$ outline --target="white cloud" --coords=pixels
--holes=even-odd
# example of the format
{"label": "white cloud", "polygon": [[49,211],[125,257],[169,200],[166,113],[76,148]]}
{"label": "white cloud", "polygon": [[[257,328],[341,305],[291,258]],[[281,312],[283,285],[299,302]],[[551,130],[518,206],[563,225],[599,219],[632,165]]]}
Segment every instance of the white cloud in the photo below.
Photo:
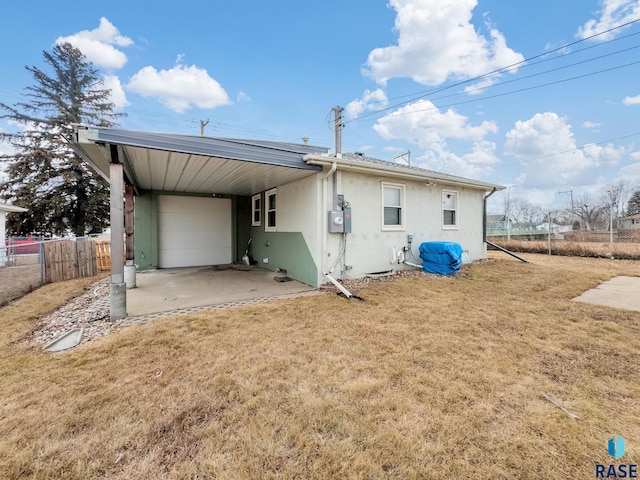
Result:
{"label": "white cloud", "polygon": [[[594,19],[590,19],[578,29],[577,36],[580,38],[586,38],[598,33],[637,19],[640,15],[640,0],[599,0],[600,9],[597,13],[599,18]],[[617,30],[596,37],[600,41],[605,41],[615,37],[621,30]]]}
{"label": "white cloud", "polygon": [[134,43],[130,38],[121,35],[118,29],[106,18],[102,16],[99,27],[91,31],[85,30],[69,36],[64,37],[60,37],[56,40],[56,44],[69,43],[73,45],[77,48],[86,56],[89,61],[98,66],[110,69],[118,69],[123,67],[127,61],[126,55],[116,47],[128,47]]}
{"label": "white cloud", "polygon": [[111,90],[110,102],[114,104],[116,110],[121,110],[130,105],[130,102],[127,100],[125,91],[120,81],[119,77],[112,75],[105,75],[102,81],[103,87],[107,89]]}
{"label": "white cloud", "polygon": [[352,119],[356,118],[365,111],[374,111],[386,108],[388,105],[388,99],[385,92],[379,88],[373,91],[366,89],[361,99],[355,100],[349,103],[345,109],[346,117]]}
{"label": "white cloud", "polygon": [[483,142],[474,142],[471,153],[460,156],[443,148],[435,148],[428,151],[423,155],[417,158],[417,161],[412,163],[417,166],[464,177],[478,179],[489,178],[493,170],[493,165],[500,161],[494,154],[496,145],[492,142],[481,141]]}
{"label": "white cloud", "polygon": [[250,96],[244,92],[243,91],[239,91],[237,96],[236,98],[236,102],[241,103],[250,103],[252,100]]}
{"label": "white cloud", "polygon": [[[15,150],[10,144],[3,141],[0,141],[0,155],[11,155],[15,153],[16,152]],[[0,128],[0,133],[6,133],[5,129]],[[1,163],[0,162],[0,170],[5,166]]]}
{"label": "white cloud", "polygon": [[582,127],[587,129],[591,129],[596,131],[600,128],[601,124],[596,122],[586,121],[584,123],[583,121]]}
{"label": "white cloud", "polygon": [[429,100],[419,100],[419,101],[406,105],[378,120],[373,129],[385,139],[400,139],[418,145],[423,148],[440,148],[445,146],[447,139],[453,139],[467,141],[479,141],[484,140],[485,136],[491,133],[497,133],[498,128],[494,122],[484,121],[478,126],[470,125],[467,117],[459,114],[452,109],[442,113]]}
{"label": "white cloud", "polygon": [[[442,113],[429,100],[421,100],[403,107],[379,119],[373,129],[386,140],[401,140],[418,146],[427,151],[422,156],[418,156],[416,165],[453,174],[475,178],[483,178],[488,176],[493,167],[500,160],[494,155],[496,144],[485,139],[487,135],[497,133],[498,127],[494,122],[484,121],[479,125],[471,125],[468,118],[450,109]],[[471,143],[471,152],[461,155],[451,152],[448,145],[449,140]]]}
{"label": "white cloud", "polygon": [[489,38],[480,34],[471,22],[473,10],[477,6],[478,0],[459,0],[451,2],[444,6],[442,0],[389,0],[389,5],[396,10],[395,30],[399,33],[397,45],[374,49],[369,54],[364,71],[382,85],[391,78],[408,77],[419,83],[427,85],[438,85],[449,79],[468,79],[523,61],[524,57],[507,46],[504,36],[494,27],[488,24]]}
{"label": "white cloud", "polygon": [[636,162],[628,165],[620,169],[618,173],[621,177],[637,182],[640,178],[640,157],[636,157]]}
{"label": "white cloud", "polygon": [[526,121],[518,121],[512,130],[506,133],[505,154],[514,156],[520,163],[526,176],[525,182],[529,188],[553,185],[584,185],[591,184],[602,174],[603,170],[613,168],[630,150],[624,147],[616,147],[611,144],[601,146],[593,144],[578,148],[572,129],[565,119],[552,112],[538,113]]}
{"label": "white cloud", "polygon": [[640,104],[640,95],[633,97],[625,97],[623,100],[624,105],[628,105],[627,106]]}
{"label": "white cloud", "polygon": [[148,66],[143,68],[133,75],[126,87],[127,90],[148,97],[155,97],[164,105],[178,113],[182,113],[192,107],[211,109],[231,103],[227,93],[217,81],[210,77],[207,71],[194,65],[188,66],[178,64],[171,69],[158,71],[154,67]]}
{"label": "white cloud", "polygon": [[498,83],[499,79],[498,75],[489,76],[484,78],[480,81],[466,87],[465,86],[464,92],[473,95],[477,95],[482,93],[488,88]]}

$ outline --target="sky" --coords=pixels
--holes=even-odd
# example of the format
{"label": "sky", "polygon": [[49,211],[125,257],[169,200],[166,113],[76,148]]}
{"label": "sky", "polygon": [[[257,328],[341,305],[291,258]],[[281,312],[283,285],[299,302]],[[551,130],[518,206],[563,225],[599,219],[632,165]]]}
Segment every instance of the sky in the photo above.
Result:
{"label": "sky", "polygon": [[[33,80],[25,66],[45,67],[41,54],[61,42],[71,42],[100,70],[105,86],[112,90],[112,102],[127,115],[119,124],[126,129],[199,135],[202,122],[207,136],[273,140],[301,143],[304,136],[312,144],[334,149],[333,107],[343,106],[342,150],[402,163],[409,157],[412,165],[509,187],[491,197],[490,209],[498,213],[506,198],[527,200],[546,209],[563,208],[587,195],[593,198],[614,181],[640,186],[640,0],[539,0],[533,3],[492,0],[325,0],[321,2],[239,0],[231,2],[193,0],[182,4],[155,2],[72,2],[60,0],[29,9],[18,1],[6,4],[0,17],[0,102],[15,105]],[[0,118],[0,131],[14,131],[17,127]]]}

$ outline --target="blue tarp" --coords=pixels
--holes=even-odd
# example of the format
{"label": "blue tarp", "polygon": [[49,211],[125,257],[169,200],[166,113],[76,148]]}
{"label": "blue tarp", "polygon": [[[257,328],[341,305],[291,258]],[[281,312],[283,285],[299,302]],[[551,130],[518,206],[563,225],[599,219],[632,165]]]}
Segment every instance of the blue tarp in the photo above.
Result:
{"label": "blue tarp", "polygon": [[434,273],[442,275],[450,275],[457,272],[462,264],[463,250],[461,246],[457,243],[451,242],[425,242],[420,245],[419,250],[420,257],[423,262],[423,269],[425,272]]}

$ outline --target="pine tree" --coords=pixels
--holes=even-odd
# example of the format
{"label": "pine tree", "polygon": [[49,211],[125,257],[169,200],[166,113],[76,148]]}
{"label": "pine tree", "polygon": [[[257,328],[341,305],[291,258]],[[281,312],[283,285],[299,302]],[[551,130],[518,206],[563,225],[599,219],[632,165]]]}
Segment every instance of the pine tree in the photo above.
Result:
{"label": "pine tree", "polygon": [[0,139],[10,144],[15,153],[0,156],[8,180],[0,184],[0,198],[29,210],[25,213],[7,215],[7,231],[14,235],[26,235],[32,233],[48,235],[60,235],[70,232],[77,236],[101,232],[109,224],[109,188],[107,182],[87,166],[69,147],[68,141],[71,137],[74,123],[101,126],[114,126],[116,119],[124,114],[114,112],[114,106],[109,100],[111,91],[102,87],[98,70],[72,45],[66,43],[55,46],[51,52],[43,51],[43,57],[50,73],[33,66],[25,68],[33,75],[34,84],[25,89],[24,100],[12,106],[0,102],[0,110],[5,112],[0,118],[9,119],[21,126],[22,130],[16,133],[0,133]]}
{"label": "pine tree", "polygon": [[627,203],[626,215],[633,215],[640,214],[640,190],[636,190],[630,197]]}

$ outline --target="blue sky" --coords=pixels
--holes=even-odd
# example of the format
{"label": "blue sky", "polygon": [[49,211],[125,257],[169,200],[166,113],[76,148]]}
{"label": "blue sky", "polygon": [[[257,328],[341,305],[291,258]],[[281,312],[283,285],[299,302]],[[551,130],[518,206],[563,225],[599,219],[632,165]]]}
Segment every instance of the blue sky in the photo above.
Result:
{"label": "blue sky", "polygon": [[[25,65],[43,67],[42,52],[62,40],[75,44],[104,74],[105,84],[114,90],[114,102],[128,115],[120,125],[129,129],[199,134],[201,120],[207,121],[206,135],[299,142],[306,136],[312,144],[332,147],[331,108],[338,105],[345,107],[344,151],[358,151],[389,161],[410,150],[413,165],[510,186],[509,194],[552,209],[566,205],[570,198],[557,192],[573,190],[576,199],[585,194],[596,197],[605,185],[622,180],[634,186],[640,184],[640,0],[567,0],[527,2],[488,0],[327,0],[312,4],[288,1],[187,2],[165,6],[156,2],[48,2],[33,11],[14,1],[4,6],[0,22],[0,41],[4,46],[0,63],[0,101],[11,104],[20,100],[22,90],[33,82]],[[0,119],[0,129],[7,131],[17,128]],[[492,198],[497,209],[505,191]]]}

